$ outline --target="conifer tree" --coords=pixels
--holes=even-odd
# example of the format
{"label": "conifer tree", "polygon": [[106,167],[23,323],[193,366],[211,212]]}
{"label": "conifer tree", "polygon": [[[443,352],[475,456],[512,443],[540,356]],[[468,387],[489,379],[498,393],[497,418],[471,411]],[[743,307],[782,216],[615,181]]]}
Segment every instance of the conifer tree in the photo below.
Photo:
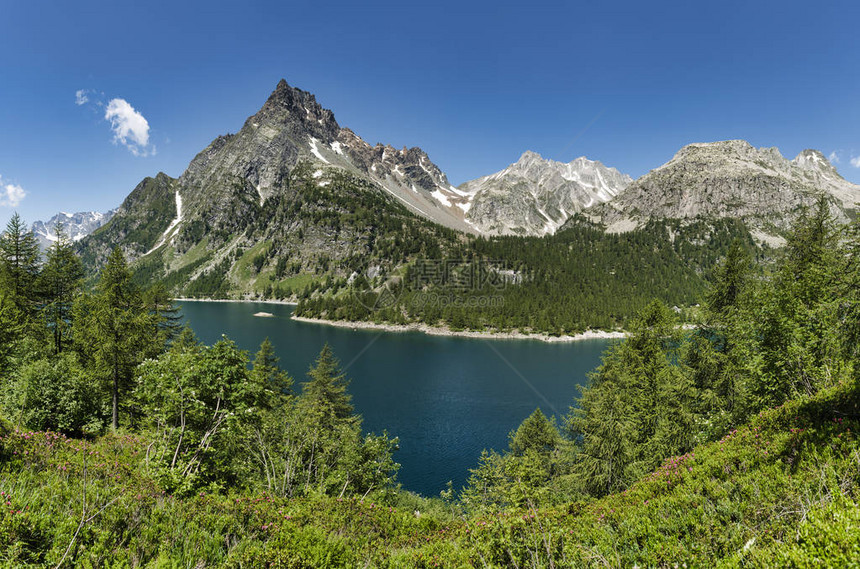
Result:
{"label": "conifer tree", "polygon": [[182,330],[182,318],[180,309],[174,305],[172,296],[168,292],[166,286],[161,282],[156,282],[143,293],[144,302],[152,314],[156,324],[155,333],[160,341],[169,343],[175,340]]}
{"label": "conifer tree", "polygon": [[140,291],[131,281],[131,274],[124,256],[119,248],[115,248],[111,253],[97,285],[95,294],[81,297],[75,308],[75,340],[82,355],[91,361],[108,384],[111,395],[112,427],[115,431],[119,424],[120,401],[131,388],[132,378],[135,367],[146,358],[161,351],[164,343],[153,339],[152,331],[157,322],[143,302]]}
{"label": "conifer tree", "polygon": [[578,448],[576,469],[589,492],[599,495],[620,490],[659,464],[662,457],[684,452],[692,445],[691,430],[693,418],[689,412],[690,400],[695,400],[695,392],[678,366],[681,337],[672,312],[660,302],[654,301],[644,309],[633,323],[627,340],[611,348],[604,357],[602,365],[589,377],[590,381],[568,419],[568,432]]}
{"label": "conifer tree", "polygon": [[275,354],[273,346],[268,337],[263,342],[254,359],[251,374],[252,379],[262,387],[266,395],[264,405],[270,409],[281,408],[292,394],[292,379],[279,366],[279,359]]}
{"label": "conifer tree", "polygon": [[734,240],[731,245],[723,262],[715,269],[713,281],[707,296],[707,310],[710,318],[719,318],[729,309],[737,306],[742,297],[747,284],[751,261],[750,256],[740,240]]}
{"label": "conifer tree", "polygon": [[54,353],[58,354],[63,351],[66,332],[70,328],[73,302],[80,289],[80,284],[84,273],[81,261],[74,251],[61,222],[54,227],[57,239],[47,251],[45,264],[40,275],[40,287],[45,303],[44,310],[46,322],[53,333]]}
{"label": "conifer tree", "polygon": [[751,361],[755,366],[748,375],[760,378],[748,386],[751,395],[750,412],[778,405],[798,393],[810,394],[830,382],[841,373],[838,300],[836,295],[842,262],[838,231],[830,214],[828,202],[822,197],[812,212],[804,211],[796,222],[777,265],[771,282],[764,288],[759,308],[756,340],[760,357]]}
{"label": "conifer tree", "polygon": [[554,422],[549,420],[538,407],[510,436],[510,450],[515,455],[522,455],[530,450],[543,454],[552,453],[561,443],[561,436]]}
{"label": "conifer tree", "polygon": [[318,416],[322,427],[329,427],[341,422],[354,422],[351,395],[347,392],[348,382],[345,375],[340,369],[340,365],[330,346],[326,344],[322,349],[316,361],[316,365],[311,368],[308,373],[309,381],[302,383],[303,390],[301,398],[303,406]]}
{"label": "conifer tree", "polygon": [[[842,325],[842,343],[844,356],[850,361],[858,361],[860,357],[860,217],[854,220],[846,230],[845,256],[842,268],[838,272],[837,290],[842,300],[839,306],[839,314]],[[860,378],[860,366],[855,366],[855,372]]]}
{"label": "conifer tree", "polygon": [[39,270],[39,253],[38,244],[31,231],[27,229],[20,215],[16,212],[9,221],[5,231],[0,238],[0,255],[3,267],[2,276],[7,280],[9,293],[16,306],[25,314],[31,314],[36,300],[36,290],[35,283]]}
{"label": "conifer tree", "polygon": [[20,313],[12,300],[10,295],[6,292],[2,282],[0,282],[0,377],[5,377],[18,344],[21,338],[22,326],[21,322],[22,318]]}

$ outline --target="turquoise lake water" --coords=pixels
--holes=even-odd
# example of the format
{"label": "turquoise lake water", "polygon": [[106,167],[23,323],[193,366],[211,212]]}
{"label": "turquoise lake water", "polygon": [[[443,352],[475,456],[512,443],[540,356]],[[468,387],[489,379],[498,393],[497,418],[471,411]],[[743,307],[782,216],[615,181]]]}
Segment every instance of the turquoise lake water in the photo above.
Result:
{"label": "turquoise lake water", "polygon": [[[458,490],[465,484],[469,469],[476,466],[482,449],[506,449],[509,435],[536,407],[561,419],[578,394],[577,385],[586,382],[586,374],[600,364],[600,355],[612,340],[587,340],[563,343],[547,343],[535,340],[496,340],[432,336],[417,332],[388,332],[357,330],[291,320],[292,306],[256,303],[178,302],[187,321],[201,341],[211,345],[224,334],[253,356],[266,336],[272,341],[283,369],[289,372],[298,386],[325,343],[329,343],[345,369],[356,411],[363,416],[363,430],[400,437],[400,447],[394,459],[402,465],[397,477],[405,489],[428,495],[438,495],[450,479]],[[274,314],[272,318],[253,317],[260,310]]]}

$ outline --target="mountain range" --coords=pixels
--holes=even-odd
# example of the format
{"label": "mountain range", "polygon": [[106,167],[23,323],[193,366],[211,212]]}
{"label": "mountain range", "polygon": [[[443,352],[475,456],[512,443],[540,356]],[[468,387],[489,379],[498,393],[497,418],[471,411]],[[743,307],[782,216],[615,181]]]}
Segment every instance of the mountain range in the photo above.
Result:
{"label": "mountain range", "polygon": [[420,147],[396,149],[384,144],[371,145],[335,120],[333,112],[321,106],[313,95],[281,80],[258,112],[247,119],[239,132],[218,137],[194,158],[179,179],[161,173],[140,182],[105,224],[79,244],[86,264],[99,267],[112,247],[118,244],[131,260],[141,259],[150,278],[172,277],[178,289],[205,276],[223,272],[227,290],[248,290],[264,273],[271,282],[322,272],[348,273],[357,259],[386,259],[394,265],[405,260],[404,244],[408,237],[426,249],[453,248],[466,236],[547,236],[585,218],[612,232],[628,231],[655,219],[740,218],[760,241],[776,243],[792,216],[823,194],[837,219],[850,219],[860,207],[860,187],[845,181],[819,151],[805,150],[792,160],[785,159],[776,148],[756,148],[741,140],[686,145],[668,162],[636,180],[585,156],[564,164],[527,152],[504,170],[454,187]]}
{"label": "mountain range", "polygon": [[689,219],[699,217],[742,219],[759,240],[775,243],[802,207],[810,207],[822,195],[829,201],[832,216],[839,221],[846,221],[855,215],[860,205],[860,187],[843,179],[829,161],[817,150],[805,149],[792,160],[785,159],[776,148],[755,148],[744,140],[690,144],[681,149],[670,161],[633,182],[611,202],[591,208],[588,212],[589,217],[606,225],[609,231],[624,231],[655,218]]}
{"label": "mountain range", "polygon": [[105,213],[91,211],[72,213],[60,212],[46,221],[37,221],[32,224],[30,229],[36,238],[42,251],[48,249],[57,239],[56,228],[58,223],[62,224],[62,228],[68,238],[73,241],[79,241],[109,221],[116,210],[111,210]]}
{"label": "mountain range", "polygon": [[527,150],[517,162],[498,172],[463,184],[458,188],[467,196],[466,221],[479,233],[487,235],[539,235],[552,234],[574,214],[598,204],[609,202],[633,181],[632,177],[581,156],[568,164],[545,159],[533,152]]}

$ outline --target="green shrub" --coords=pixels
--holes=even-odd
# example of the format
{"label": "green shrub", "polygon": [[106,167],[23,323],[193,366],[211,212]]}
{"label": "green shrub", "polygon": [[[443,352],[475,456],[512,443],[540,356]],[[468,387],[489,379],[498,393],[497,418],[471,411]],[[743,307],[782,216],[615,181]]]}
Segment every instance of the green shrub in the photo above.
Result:
{"label": "green shrub", "polygon": [[104,425],[105,412],[101,407],[97,384],[78,363],[76,354],[65,352],[55,357],[36,360],[22,366],[17,373],[7,397],[7,408],[14,413],[18,411],[21,424],[33,430],[52,430],[70,434],[92,433],[101,431]]}

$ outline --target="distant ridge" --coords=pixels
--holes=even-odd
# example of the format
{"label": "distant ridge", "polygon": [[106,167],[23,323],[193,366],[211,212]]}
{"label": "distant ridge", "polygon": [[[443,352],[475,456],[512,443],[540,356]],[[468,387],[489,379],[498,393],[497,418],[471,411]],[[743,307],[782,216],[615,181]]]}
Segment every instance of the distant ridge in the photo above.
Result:
{"label": "distant ridge", "polygon": [[31,230],[36,237],[42,250],[46,250],[57,238],[55,231],[56,223],[61,222],[65,232],[72,241],[79,241],[109,221],[116,209],[104,213],[98,212],[80,212],[72,213],[60,212],[46,221],[36,221],[31,226]]}
{"label": "distant ridge", "polygon": [[610,202],[590,209],[587,215],[607,225],[609,231],[623,231],[640,225],[650,219],[676,218],[687,219],[698,217],[741,219],[762,238],[778,237],[802,207],[812,205],[822,194],[830,202],[832,215],[838,220],[846,222],[860,206],[860,187],[843,179],[820,151],[807,149],[792,160],[785,159],[776,148],[755,148],[742,139],[707,143],[698,143],[685,146],[668,162],[636,180]]}
{"label": "distant ridge", "polygon": [[600,163],[581,157],[567,163],[548,160],[533,152],[527,150],[517,162],[499,172],[463,184],[458,188],[468,195],[467,221],[481,233],[494,234],[544,235],[554,233],[570,216],[594,205],[610,201],[632,182],[632,178]]}

